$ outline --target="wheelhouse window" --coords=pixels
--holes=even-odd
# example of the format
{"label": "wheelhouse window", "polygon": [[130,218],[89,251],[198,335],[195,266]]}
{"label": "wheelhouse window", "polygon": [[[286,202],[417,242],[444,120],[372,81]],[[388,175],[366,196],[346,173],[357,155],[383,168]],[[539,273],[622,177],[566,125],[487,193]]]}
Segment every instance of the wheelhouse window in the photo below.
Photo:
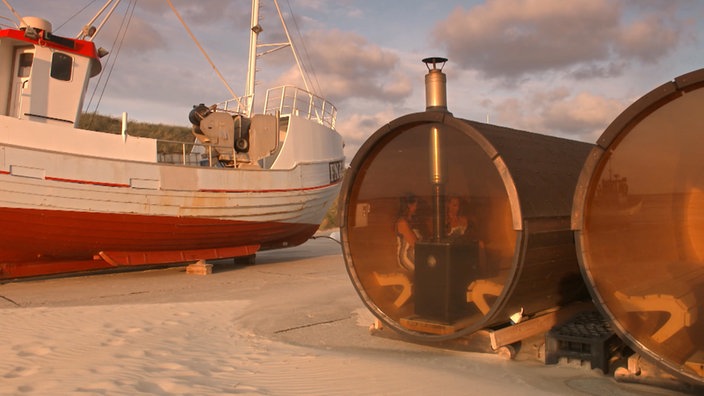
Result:
{"label": "wheelhouse window", "polygon": [[33,62],[33,58],[34,54],[32,53],[21,53],[19,60],[19,65],[17,73],[17,77],[30,77],[31,67]]}
{"label": "wheelhouse window", "polygon": [[55,52],[52,57],[51,73],[51,77],[63,81],[68,81],[71,79],[73,60],[71,56],[61,53]]}

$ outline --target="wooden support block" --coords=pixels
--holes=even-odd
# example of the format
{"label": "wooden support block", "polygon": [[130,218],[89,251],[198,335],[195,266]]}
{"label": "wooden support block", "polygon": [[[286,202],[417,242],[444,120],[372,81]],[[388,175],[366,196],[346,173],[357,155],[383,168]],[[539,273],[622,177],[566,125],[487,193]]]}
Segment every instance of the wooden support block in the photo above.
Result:
{"label": "wooden support block", "polygon": [[401,318],[399,322],[404,327],[411,330],[431,334],[444,335],[453,334],[471,324],[472,320],[467,319],[458,321],[451,323],[446,323],[413,315],[405,318]]}
{"label": "wooden support block", "polygon": [[203,275],[207,275],[212,273],[212,269],[213,265],[211,264],[207,264],[204,260],[200,260],[195,263],[188,265],[186,269],[187,274]]}

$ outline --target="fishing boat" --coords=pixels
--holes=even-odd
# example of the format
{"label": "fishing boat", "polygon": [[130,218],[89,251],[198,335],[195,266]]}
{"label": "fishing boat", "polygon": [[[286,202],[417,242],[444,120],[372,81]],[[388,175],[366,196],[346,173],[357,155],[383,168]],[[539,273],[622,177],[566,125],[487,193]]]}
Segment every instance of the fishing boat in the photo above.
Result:
{"label": "fishing boat", "polygon": [[37,17],[22,17],[4,0],[19,22],[17,26],[0,30],[0,280],[106,269],[173,264],[234,257],[251,262],[258,251],[299,245],[313,235],[338,193],[343,169],[343,140],[335,128],[336,108],[307,89],[285,86],[268,89],[260,112],[253,111],[256,61],[260,48],[259,1],[253,1],[250,38],[249,68],[246,94],[212,106],[198,105],[187,115],[193,124],[194,143],[183,144],[182,155],[159,156],[156,139],[130,136],[123,116],[123,134],[102,133],[77,128],[89,80],[101,73],[101,57],[107,52],[92,42],[98,30],[89,25],[75,38],[53,35],[51,22]]}

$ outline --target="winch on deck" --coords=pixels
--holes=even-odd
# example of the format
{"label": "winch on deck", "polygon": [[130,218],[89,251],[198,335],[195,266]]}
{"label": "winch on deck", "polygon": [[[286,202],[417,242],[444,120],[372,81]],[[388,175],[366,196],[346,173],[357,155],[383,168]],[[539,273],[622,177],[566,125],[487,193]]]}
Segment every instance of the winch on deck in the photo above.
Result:
{"label": "winch on deck", "polygon": [[189,114],[189,121],[193,124],[192,132],[199,142],[213,149],[212,156],[225,166],[232,167],[261,167],[259,161],[276,153],[281,145],[279,137],[281,132],[285,132],[286,124],[279,115],[263,114],[257,114],[250,117],[217,109],[216,106],[207,107],[203,104],[198,104]]}

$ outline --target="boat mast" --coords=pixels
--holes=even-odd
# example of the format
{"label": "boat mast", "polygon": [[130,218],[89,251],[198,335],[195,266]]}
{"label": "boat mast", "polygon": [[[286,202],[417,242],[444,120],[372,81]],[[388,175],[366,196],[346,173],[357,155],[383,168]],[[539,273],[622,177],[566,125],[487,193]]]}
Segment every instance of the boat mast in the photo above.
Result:
{"label": "boat mast", "polygon": [[[255,90],[256,76],[256,60],[258,56],[262,56],[286,47],[290,47],[306,90],[310,92],[311,90],[300,60],[288,30],[287,25],[280,8],[277,0],[273,0],[276,9],[285,34],[287,39],[287,42],[258,44],[258,35],[264,30],[259,23],[259,18],[260,0],[252,0],[252,6],[250,36],[249,60],[246,87],[245,97],[248,102],[247,107],[250,115],[252,107]],[[273,47],[261,53],[257,53],[260,47]]]}
{"label": "boat mast", "polygon": [[247,114],[251,116],[254,99],[256,72],[256,65],[258,38],[263,29],[259,24],[259,9],[260,7],[259,0],[252,0],[251,24],[250,33],[250,39],[249,56],[248,69],[245,93],[245,97],[247,101]]}

